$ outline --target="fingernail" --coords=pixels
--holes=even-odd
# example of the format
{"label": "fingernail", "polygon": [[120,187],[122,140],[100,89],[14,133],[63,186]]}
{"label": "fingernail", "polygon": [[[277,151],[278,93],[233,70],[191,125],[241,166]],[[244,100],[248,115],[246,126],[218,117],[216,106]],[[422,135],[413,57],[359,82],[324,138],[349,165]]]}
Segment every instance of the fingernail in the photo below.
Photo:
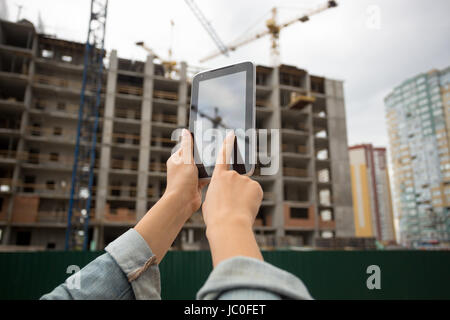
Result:
{"label": "fingernail", "polygon": [[234,130],[230,130],[227,135],[227,138],[232,138],[230,137],[234,136]]}
{"label": "fingernail", "polygon": [[186,129],[184,128],[182,131],[182,136],[187,136],[191,133]]}

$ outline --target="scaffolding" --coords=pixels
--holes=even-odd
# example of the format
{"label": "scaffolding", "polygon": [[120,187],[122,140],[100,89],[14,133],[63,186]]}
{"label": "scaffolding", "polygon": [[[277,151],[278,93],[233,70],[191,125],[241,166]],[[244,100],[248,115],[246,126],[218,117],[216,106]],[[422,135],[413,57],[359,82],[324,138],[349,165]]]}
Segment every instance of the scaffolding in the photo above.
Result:
{"label": "scaffolding", "polygon": [[[105,37],[108,0],[92,0],[90,18],[87,39],[85,48],[83,78],[81,89],[74,159],[71,182],[71,187],[66,230],[65,250],[87,249],[89,236],[89,221],[94,180],[95,155],[99,120],[99,110],[103,78],[104,41]],[[95,94],[91,95],[87,91],[93,87]],[[89,120],[94,116],[94,121]]]}

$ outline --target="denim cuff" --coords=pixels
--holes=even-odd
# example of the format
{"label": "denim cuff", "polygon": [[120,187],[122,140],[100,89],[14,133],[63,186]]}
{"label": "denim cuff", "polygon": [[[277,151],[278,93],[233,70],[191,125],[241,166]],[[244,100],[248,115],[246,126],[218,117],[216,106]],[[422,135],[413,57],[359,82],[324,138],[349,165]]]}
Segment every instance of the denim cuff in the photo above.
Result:
{"label": "denim cuff", "polygon": [[160,275],[159,270],[155,256],[146,242],[142,237],[135,229],[131,228],[126,232],[108,245],[105,249],[112,257],[126,275],[128,280],[132,287],[136,299],[160,299],[160,294],[161,290],[160,283]]}
{"label": "denim cuff", "polygon": [[281,299],[293,299],[310,300],[312,298],[307,289],[301,280],[292,274],[263,261],[252,258],[239,256],[228,259],[218,264],[211,273],[206,282],[197,294],[197,299],[207,300],[214,299],[220,299],[221,295],[225,293],[224,297],[233,297],[233,299],[247,299],[253,291],[258,292],[265,292],[269,294],[274,295]]}

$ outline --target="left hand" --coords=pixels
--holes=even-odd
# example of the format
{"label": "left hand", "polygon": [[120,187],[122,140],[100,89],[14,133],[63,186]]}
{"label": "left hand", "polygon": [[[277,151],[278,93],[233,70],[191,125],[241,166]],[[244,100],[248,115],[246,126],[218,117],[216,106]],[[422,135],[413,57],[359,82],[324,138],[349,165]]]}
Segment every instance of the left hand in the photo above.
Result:
{"label": "left hand", "polygon": [[198,170],[193,158],[193,140],[191,134],[187,129],[183,129],[180,149],[172,155],[166,162],[167,170],[167,186],[163,196],[163,198],[171,198],[171,201],[177,201],[179,206],[183,208],[183,214],[185,214],[187,220],[201,205],[202,195],[201,191],[208,181],[203,181],[199,182],[198,175]]}

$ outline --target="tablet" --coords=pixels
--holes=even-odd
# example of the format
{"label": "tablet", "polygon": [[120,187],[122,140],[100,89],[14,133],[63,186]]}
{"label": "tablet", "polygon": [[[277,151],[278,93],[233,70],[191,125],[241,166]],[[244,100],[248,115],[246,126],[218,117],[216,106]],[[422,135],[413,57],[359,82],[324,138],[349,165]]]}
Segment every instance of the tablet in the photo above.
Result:
{"label": "tablet", "polygon": [[254,134],[255,126],[255,65],[251,62],[244,62],[217,69],[205,71],[195,75],[192,82],[189,128],[194,137],[194,159],[199,171],[199,178],[210,178],[214,170],[217,154],[228,131],[234,130],[236,136],[230,168],[244,175],[252,175],[254,170],[255,142]]}

